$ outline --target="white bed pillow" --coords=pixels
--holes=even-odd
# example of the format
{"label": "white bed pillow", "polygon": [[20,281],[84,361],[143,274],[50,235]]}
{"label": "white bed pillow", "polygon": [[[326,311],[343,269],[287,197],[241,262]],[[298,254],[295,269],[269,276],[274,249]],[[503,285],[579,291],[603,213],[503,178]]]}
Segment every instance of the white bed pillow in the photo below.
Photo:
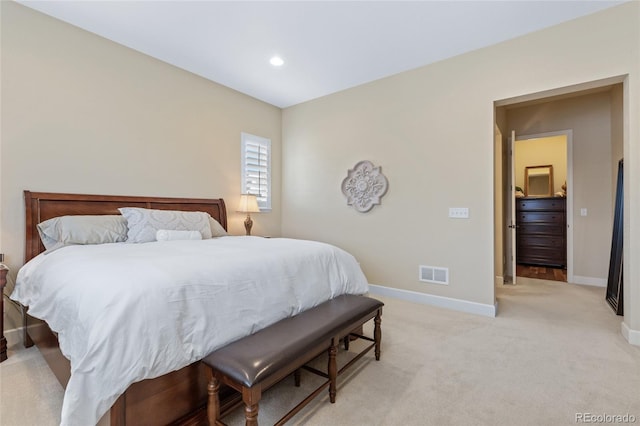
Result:
{"label": "white bed pillow", "polygon": [[40,223],[36,226],[47,253],[67,245],[99,244],[121,242],[127,240],[127,223],[124,217],[120,215],[67,215],[53,218]]}
{"label": "white bed pillow", "polygon": [[210,228],[211,230],[212,237],[217,237],[226,236],[228,235],[226,231],[218,221],[209,215]]}
{"label": "white bed pillow", "polygon": [[127,221],[128,232],[126,241],[132,243],[140,243],[156,241],[156,234],[158,230],[176,230],[199,231],[204,240],[212,237],[208,213],[203,212],[145,209],[145,208],[123,207],[118,209]]}

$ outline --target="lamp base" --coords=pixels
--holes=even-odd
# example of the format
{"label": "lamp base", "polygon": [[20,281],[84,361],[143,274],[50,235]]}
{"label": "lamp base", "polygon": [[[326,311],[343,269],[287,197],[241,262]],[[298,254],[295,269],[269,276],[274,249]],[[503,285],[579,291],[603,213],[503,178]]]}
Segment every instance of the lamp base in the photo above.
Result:
{"label": "lamp base", "polygon": [[247,214],[247,218],[245,219],[244,224],[247,236],[251,235],[251,230],[253,223],[252,218],[251,220],[250,214]]}

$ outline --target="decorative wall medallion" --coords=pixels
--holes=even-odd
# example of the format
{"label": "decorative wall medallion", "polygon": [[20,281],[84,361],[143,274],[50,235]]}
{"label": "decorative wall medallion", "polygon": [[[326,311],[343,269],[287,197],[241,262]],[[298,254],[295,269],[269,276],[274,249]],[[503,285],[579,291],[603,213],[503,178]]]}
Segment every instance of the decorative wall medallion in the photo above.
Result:
{"label": "decorative wall medallion", "polygon": [[365,160],[357,163],[353,169],[348,170],[348,175],[343,181],[341,186],[343,194],[347,197],[347,204],[353,206],[358,212],[367,212],[373,208],[373,206],[381,203],[380,199],[386,193],[388,186],[388,182],[385,176],[382,174],[380,166],[376,167],[370,162]]}

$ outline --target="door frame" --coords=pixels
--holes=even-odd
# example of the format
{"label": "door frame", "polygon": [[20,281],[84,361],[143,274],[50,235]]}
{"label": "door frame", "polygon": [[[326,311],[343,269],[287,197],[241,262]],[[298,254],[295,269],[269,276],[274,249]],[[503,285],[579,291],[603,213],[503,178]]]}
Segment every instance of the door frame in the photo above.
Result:
{"label": "door frame", "polygon": [[[573,270],[574,262],[573,256],[574,252],[573,233],[573,138],[573,130],[571,129],[557,131],[533,134],[520,135],[516,133],[515,141],[520,141],[537,139],[564,135],[566,138],[566,158],[567,162],[566,191],[566,238],[567,262],[566,266],[567,272],[567,282],[570,283],[574,281],[574,274]],[[515,155],[515,150],[506,154],[510,156],[509,162],[513,164]]]}
{"label": "door frame", "polygon": [[[632,200],[637,191],[630,176],[633,169],[640,164],[630,153],[632,146],[633,137],[630,127],[632,113],[637,114],[638,106],[633,103],[630,92],[629,73],[609,77],[541,91],[501,99],[493,101],[493,126],[499,128],[498,119],[503,109],[511,105],[520,104],[532,101],[537,101],[617,84],[622,84],[622,132],[623,158],[631,158],[631,164],[627,164],[624,170],[624,180],[631,183],[625,187],[625,200]],[[633,255],[637,255],[638,244],[631,243],[639,232],[636,228],[635,222],[631,219],[636,212],[637,203],[629,202],[624,205],[624,219],[625,229],[629,231],[624,234],[623,256],[627,261],[624,265],[624,272],[623,287],[624,293],[631,296],[624,299],[624,315],[621,325],[621,332],[626,341],[631,344],[640,346],[640,304],[631,302],[640,292],[637,285],[640,267],[630,265],[628,261]],[[494,165],[494,176],[502,176],[502,170],[503,164],[497,161]],[[494,254],[501,247],[502,241],[494,238]],[[498,208],[502,206],[501,195],[494,193]],[[500,283],[501,277],[496,276],[496,284]],[[493,187],[498,191],[498,184]],[[501,157],[504,161],[504,150]],[[494,299],[496,293],[494,284]]]}

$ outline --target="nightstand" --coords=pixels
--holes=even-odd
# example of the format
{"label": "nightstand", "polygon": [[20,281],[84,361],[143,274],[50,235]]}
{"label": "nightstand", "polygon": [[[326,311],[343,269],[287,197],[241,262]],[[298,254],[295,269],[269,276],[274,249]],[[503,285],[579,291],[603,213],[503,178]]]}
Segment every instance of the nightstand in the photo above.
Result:
{"label": "nightstand", "polygon": [[4,264],[0,263],[0,324],[0,331],[1,335],[0,342],[0,362],[1,362],[7,359],[7,342],[4,336],[4,288],[7,282],[7,274],[9,270]]}

